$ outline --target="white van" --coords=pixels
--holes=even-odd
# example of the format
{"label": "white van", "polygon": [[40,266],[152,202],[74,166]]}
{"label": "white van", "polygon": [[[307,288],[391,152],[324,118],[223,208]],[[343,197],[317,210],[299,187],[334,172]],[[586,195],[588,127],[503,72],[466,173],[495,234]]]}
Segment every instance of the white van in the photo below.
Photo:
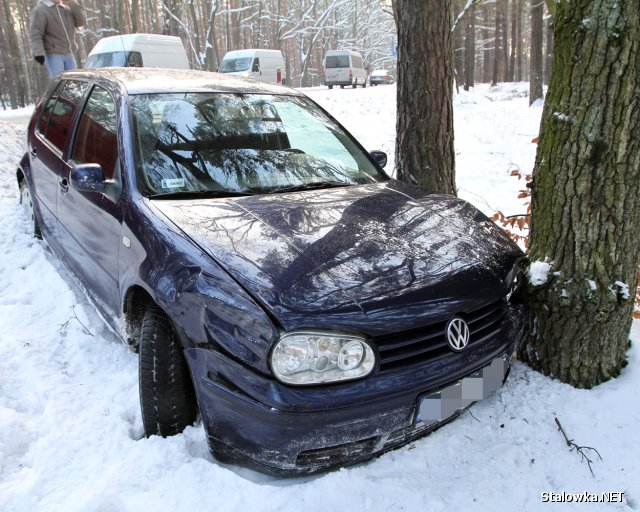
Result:
{"label": "white van", "polygon": [[324,83],[330,90],[335,85],[339,85],[342,89],[346,85],[351,85],[354,89],[358,84],[366,88],[367,75],[361,54],[357,52],[349,50],[331,50],[326,52],[323,64]]}
{"label": "white van", "polygon": [[281,50],[253,49],[240,50],[230,51],[225,54],[218,69],[219,73],[226,73],[238,76],[250,78],[267,83],[284,85],[286,80],[284,62],[283,56]]}
{"label": "white van", "polygon": [[185,69],[190,68],[184,45],[179,37],[154,34],[135,33],[106,37],[99,40],[89,54],[85,66],[87,68],[118,67],[155,67]]}

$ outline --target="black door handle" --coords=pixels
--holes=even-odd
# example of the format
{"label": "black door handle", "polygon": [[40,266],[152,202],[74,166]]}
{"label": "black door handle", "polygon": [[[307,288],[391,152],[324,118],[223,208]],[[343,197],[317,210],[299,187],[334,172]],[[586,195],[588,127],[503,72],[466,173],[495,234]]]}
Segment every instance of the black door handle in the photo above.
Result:
{"label": "black door handle", "polygon": [[34,147],[32,147],[30,151],[30,154],[35,157],[37,154],[37,149]]}
{"label": "black door handle", "polygon": [[63,178],[59,183],[60,187],[61,187],[63,192],[67,192],[69,188],[67,178]]}

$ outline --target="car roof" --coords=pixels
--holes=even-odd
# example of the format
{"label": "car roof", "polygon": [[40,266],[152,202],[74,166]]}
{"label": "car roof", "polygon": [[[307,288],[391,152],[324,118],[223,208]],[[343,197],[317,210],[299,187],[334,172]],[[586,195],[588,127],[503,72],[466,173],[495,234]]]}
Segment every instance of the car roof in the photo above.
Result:
{"label": "car roof", "polygon": [[193,92],[213,92],[236,93],[269,94],[304,96],[303,94],[288,87],[268,84],[225,74],[193,70],[178,69],[125,67],[113,67],[68,71],[59,75],[59,79],[77,79],[94,80],[99,83],[110,82],[130,94]]}

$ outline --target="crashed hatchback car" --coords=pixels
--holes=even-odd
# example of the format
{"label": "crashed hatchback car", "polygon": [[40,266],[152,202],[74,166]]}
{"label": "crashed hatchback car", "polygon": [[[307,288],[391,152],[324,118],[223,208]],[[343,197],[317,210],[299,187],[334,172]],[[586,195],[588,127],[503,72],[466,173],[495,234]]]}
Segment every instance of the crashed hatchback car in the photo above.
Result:
{"label": "crashed hatchback car", "polygon": [[139,354],[140,401],[145,434],[166,436],[178,433],[201,416],[212,454],[222,461],[234,461],[274,474],[308,473],[369,458],[426,434],[502,385],[521,334],[521,306],[516,301],[522,252],[485,215],[459,198],[434,194],[389,178],[381,169],[387,157],[381,152],[369,153],[321,107],[295,90],[204,72],[142,68],[114,68],[65,72],[57,77],[37,105],[28,128],[28,148],[16,172],[22,200],[35,234],[42,236],[89,295],[102,315]]}

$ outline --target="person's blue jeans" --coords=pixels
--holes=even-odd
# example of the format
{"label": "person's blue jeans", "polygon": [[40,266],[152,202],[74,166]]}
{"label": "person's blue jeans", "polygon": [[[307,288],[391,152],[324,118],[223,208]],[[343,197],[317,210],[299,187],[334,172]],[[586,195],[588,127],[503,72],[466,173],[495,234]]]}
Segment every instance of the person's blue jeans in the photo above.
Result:
{"label": "person's blue jeans", "polygon": [[63,71],[68,70],[76,69],[76,63],[75,59],[73,55],[50,54],[45,56],[45,65],[51,78]]}

